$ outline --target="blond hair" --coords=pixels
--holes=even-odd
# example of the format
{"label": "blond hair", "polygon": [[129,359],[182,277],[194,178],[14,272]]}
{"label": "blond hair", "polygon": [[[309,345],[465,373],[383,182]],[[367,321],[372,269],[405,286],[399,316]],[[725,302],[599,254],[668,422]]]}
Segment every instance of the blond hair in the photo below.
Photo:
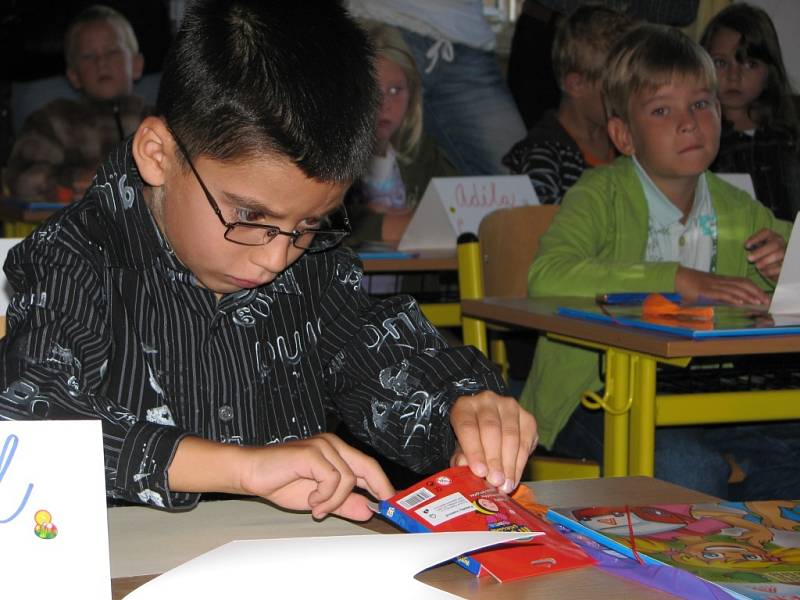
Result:
{"label": "blond hair", "polygon": [[551,57],[556,79],[560,87],[564,77],[570,73],[577,73],[592,81],[598,81],[603,75],[607,57],[611,49],[624,33],[634,25],[635,19],[603,5],[590,4],[578,8],[570,16],[559,23],[553,42]]}
{"label": "blond hair", "polygon": [[678,29],[661,25],[643,24],[628,32],[613,48],[608,60],[608,67],[603,87],[603,93],[607,116],[627,120],[630,99],[644,90],[653,90],[668,84],[676,77],[698,77],[714,93],[717,88],[716,72],[711,58],[703,48]]}
{"label": "blond hair", "polygon": [[423,125],[423,113],[421,87],[421,81],[414,58],[399,30],[394,27],[374,21],[366,20],[361,22],[374,48],[376,58],[382,58],[399,66],[403,71],[407,81],[409,99],[407,112],[403,121],[391,138],[391,144],[401,161],[410,162],[416,155],[422,135]]}
{"label": "blond hair", "polygon": [[90,6],[83,10],[74,17],[68,27],[64,39],[64,53],[66,62],[71,67],[74,63],[75,45],[78,31],[84,26],[90,23],[101,22],[107,22],[117,27],[122,35],[123,42],[133,55],[139,54],[139,44],[133,28],[127,18],[119,12],[107,6],[98,4]]}

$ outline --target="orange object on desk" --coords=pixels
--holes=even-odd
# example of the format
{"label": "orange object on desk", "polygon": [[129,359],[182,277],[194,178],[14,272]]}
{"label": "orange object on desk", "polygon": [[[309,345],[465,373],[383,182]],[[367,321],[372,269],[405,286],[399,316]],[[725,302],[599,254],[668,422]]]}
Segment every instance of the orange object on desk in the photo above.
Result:
{"label": "orange object on desk", "polygon": [[63,186],[56,186],[56,201],[60,203],[67,204],[71,203],[75,198],[75,190],[69,187]]}
{"label": "orange object on desk", "polygon": [[711,306],[683,306],[666,298],[661,294],[649,294],[642,304],[642,317],[662,317],[667,316],[708,321],[712,320],[714,316],[714,308]]}

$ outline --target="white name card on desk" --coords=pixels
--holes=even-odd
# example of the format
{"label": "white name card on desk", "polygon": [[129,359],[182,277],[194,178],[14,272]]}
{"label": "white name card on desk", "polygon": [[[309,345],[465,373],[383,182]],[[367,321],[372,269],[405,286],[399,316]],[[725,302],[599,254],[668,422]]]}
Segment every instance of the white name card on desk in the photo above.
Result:
{"label": "white name card on desk", "polygon": [[771,300],[769,311],[773,316],[784,315],[800,315],[800,218],[796,218],[787,246],[778,281]]}
{"label": "white name card on desk", "polygon": [[0,582],[2,598],[48,599],[59,598],[84,598],[110,600],[111,596],[102,436],[100,421],[0,421]]}
{"label": "white name card on desk", "polygon": [[506,176],[462,177],[432,178],[398,246],[401,251],[444,249],[455,250],[457,237],[464,232],[477,233],[480,222],[489,213],[499,209],[539,204],[538,199],[527,175],[510,175]]}

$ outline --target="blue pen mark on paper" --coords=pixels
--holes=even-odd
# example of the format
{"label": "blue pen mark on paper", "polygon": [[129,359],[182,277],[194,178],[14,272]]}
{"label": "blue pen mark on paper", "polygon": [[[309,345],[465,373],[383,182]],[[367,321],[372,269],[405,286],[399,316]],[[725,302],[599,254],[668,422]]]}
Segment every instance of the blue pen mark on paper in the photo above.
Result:
{"label": "blue pen mark on paper", "polygon": [[[18,436],[11,434],[6,437],[2,449],[0,452],[0,484],[2,484],[3,479],[10,466],[16,452],[19,443]],[[17,509],[9,516],[4,518],[0,515],[0,524],[8,523],[14,520],[22,511],[25,507],[30,497],[33,488],[33,484],[29,483]],[[0,486],[0,497],[2,497],[2,489]]]}

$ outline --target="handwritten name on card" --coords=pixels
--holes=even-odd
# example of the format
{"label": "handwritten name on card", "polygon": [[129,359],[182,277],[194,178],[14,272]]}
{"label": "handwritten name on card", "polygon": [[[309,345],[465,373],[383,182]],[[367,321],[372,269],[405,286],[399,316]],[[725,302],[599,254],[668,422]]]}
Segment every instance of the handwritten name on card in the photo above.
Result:
{"label": "handwritten name on card", "polygon": [[538,199],[528,177],[524,175],[514,176],[501,176],[459,177],[433,178],[429,184],[418,207],[398,246],[399,250],[440,249],[455,250],[457,236],[466,232],[477,233],[481,220],[488,214],[499,209],[538,204]]}
{"label": "handwritten name on card", "polygon": [[[498,192],[497,182],[493,179],[482,183],[474,182],[470,184],[459,183],[455,186],[454,193],[455,197],[454,202],[459,208],[468,207],[493,208],[493,209],[506,208],[510,208],[520,206],[521,202],[515,189],[502,189]],[[525,203],[529,202],[529,196]]]}
{"label": "handwritten name on card", "polygon": [[[6,436],[0,451],[0,524],[4,524],[9,523],[18,517],[27,504],[33,489],[33,484],[29,483],[22,489],[18,493],[14,490],[10,490],[10,494],[5,490],[2,484],[6,473],[11,466],[19,443],[19,438],[14,434],[10,434]],[[8,497],[12,498],[9,506],[10,514],[3,509],[4,502]],[[15,497],[19,497],[18,501],[15,501]],[[13,508],[16,502],[16,509]]]}
{"label": "handwritten name on card", "polygon": [[0,421],[0,563],[2,570],[2,590],[18,590],[16,597],[34,598],[72,597],[110,599],[110,577],[106,513],[102,433],[99,421]]}

